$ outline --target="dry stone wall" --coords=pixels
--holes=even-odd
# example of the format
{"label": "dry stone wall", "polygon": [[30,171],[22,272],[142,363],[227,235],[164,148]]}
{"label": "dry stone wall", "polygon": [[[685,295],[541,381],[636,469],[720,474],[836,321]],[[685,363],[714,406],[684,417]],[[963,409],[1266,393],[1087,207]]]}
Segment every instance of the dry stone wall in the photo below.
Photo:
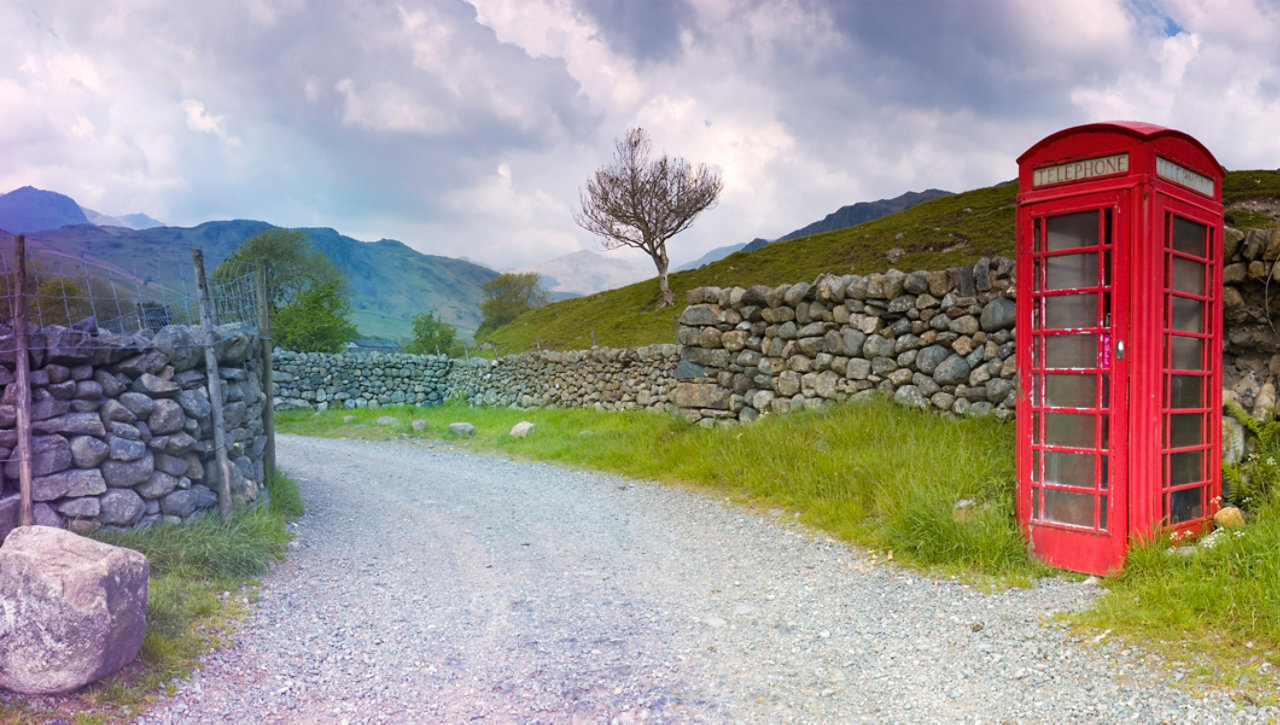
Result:
{"label": "dry stone wall", "polygon": [[670,409],[679,351],[676,345],[656,345],[636,348],[557,352],[548,351],[501,357],[452,360],[444,356],[397,354],[346,354],[294,353],[277,350],[274,357],[275,403],[278,408],[359,408],[401,404],[434,405],[449,399],[463,399],[475,404],[525,407],[584,407],[613,410],[648,408],[661,410]]}
{"label": "dry stone wall", "polygon": [[[80,530],[99,527],[120,529],[166,521],[187,521],[216,506],[220,475],[215,459],[203,348],[197,342],[198,330],[178,325],[124,336],[98,329],[91,319],[74,328],[48,327],[29,336],[34,514],[37,523]],[[266,444],[262,421],[265,399],[260,382],[261,362],[253,329],[239,325],[225,325],[215,331],[231,469],[231,488],[238,501],[251,502],[258,498],[262,476],[262,454]],[[12,331],[0,328],[0,404],[0,487],[5,493],[0,515],[14,517],[18,484],[16,406],[20,392],[15,381],[15,348]]]}
{"label": "dry stone wall", "polygon": [[690,305],[679,318],[678,342],[683,345],[674,402],[686,419],[708,425],[718,421],[750,421],[764,413],[778,413],[882,393],[906,405],[972,415],[1011,416],[1015,405],[1014,264],[1009,258],[983,259],[974,265],[941,271],[889,272],[864,276],[823,274],[813,282],[770,287],[699,288],[688,292]]}
{"label": "dry stone wall", "polygon": [[1228,227],[1224,242],[1224,282],[1223,299],[1225,327],[1223,369],[1224,401],[1237,403],[1260,419],[1276,409],[1277,376],[1280,372],[1280,339],[1274,319],[1280,316],[1280,229],[1254,229],[1245,234]]}

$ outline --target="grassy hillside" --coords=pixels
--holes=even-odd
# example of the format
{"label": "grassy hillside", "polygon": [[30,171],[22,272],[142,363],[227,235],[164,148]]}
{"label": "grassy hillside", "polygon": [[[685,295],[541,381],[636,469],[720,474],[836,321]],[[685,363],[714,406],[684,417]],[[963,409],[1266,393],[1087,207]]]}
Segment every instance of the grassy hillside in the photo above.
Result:
{"label": "grassy hillside", "polygon": [[756,251],[736,253],[698,269],[671,274],[670,281],[677,303],[669,309],[653,311],[659,293],[655,278],[629,286],[556,303],[532,310],[490,336],[504,354],[533,349],[536,341],[545,348],[574,349],[589,347],[593,329],[601,346],[618,347],[675,342],[675,320],[683,309],[686,290],[702,286],[771,285],[811,280],[823,272],[865,274],[890,268],[885,252],[898,247],[905,251],[895,266],[900,269],[953,266],[995,254],[1013,255],[1016,185],[1009,184],[938,198],[902,212],[849,228],[772,244]]}
{"label": "grassy hillside", "polygon": [[[656,279],[584,297],[559,302],[528,312],[490,336],[503,354],[532,350],[536,343],[551,349],[589,348],[593,329],[601,346],[622,347],[675,342],[675,320],[684,308],[684,292],[700,286],[727,286],[774,285],[812,280],[822,272],[868,274],[894,267],[906,271],[918,269],[939,269],[973,262],[984,256],[1015,254],[1016,183],[980,189],[928,201],[910,209],[849,228],[773,244],[756,251],[736,253],[699,269],[671,274],[670,282],[677,301],[671,309],[653,311],[658,296]],[[1271,170],[1230,172],[1223,183],[1224,201],[1233,208],[1227,212],[1227,223],[1240,228],[1274,224],[1270,218],[1249,208],[1258,202],[1280,203],[1280,173]],[[885,252],[898,247],[905,251],[895,265],[890,265]]]}

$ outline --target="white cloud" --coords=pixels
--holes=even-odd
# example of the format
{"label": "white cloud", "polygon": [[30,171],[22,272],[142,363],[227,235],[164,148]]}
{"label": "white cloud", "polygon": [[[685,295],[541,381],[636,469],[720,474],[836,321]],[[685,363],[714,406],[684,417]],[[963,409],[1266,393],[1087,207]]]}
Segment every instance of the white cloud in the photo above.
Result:
{"label": "white cloud", "polygon": [[240,140],[235,136],[230,134],[226,129],[225,116],[209,114],[206,110],[204,104],[192,99],[184,99],[180,104],[185,114],[187,127],[191,131],[210,133],[216,136],[223,141],[233,146],[240,145]]}

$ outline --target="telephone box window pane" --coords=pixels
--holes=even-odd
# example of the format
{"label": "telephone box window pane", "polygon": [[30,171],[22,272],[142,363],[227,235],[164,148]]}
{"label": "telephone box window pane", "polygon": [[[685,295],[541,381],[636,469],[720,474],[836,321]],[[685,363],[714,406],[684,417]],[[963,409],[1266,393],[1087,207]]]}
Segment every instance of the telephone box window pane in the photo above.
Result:
{"label": "telephone box window pane", "polygon": [[1090,211],[1047,218],[1046,251],[1054,251],[1098,245],[1098,211]]}
{"label": "telephone box window pane", "polygon": [[1037,519],[1041,518],[1041,514],[1039,506],[1039,496],[1040,488],[1036,487],[1031,487],[1031,518]]}
{"label": "telephone box window pane", "polygon": [[1046,258],[1046,290],[1057,290],[1096,286],[1098,281],[1098,253],[1090,253],[1065,255]]}
{"label": "telephone box window pane", "polygon": [[1039,481],[1040,479],[1040,454],[1039,450],[1032,450],[1031,475],[1031,479]]}
{"label": "telephone box window pane", "polygon": [[1199,295],[1203,295],[1205,290],[1204,277],[1205,264],[1178,257],[1171,257],[1171,287],[1177,291]]}
{"label": "telephone box window pane", "polygon": [[1203,488],[1197,487],[1172,492],[1170,496],[1170,522],[1175,524],[1202,518],[1203,514]]}
{"label": "telephone box window pane", "polygon": [[1046,367],[1055,368],[1092,368],[1098,366],[1097,337],[1092,334],[1071,334],[1045,336],[1045,359]]}
{"label": "telephone box window pane", "polygon": [[1095,465],[1096,456],[1092,454],[1051,451],[1043,451],[1045,482],[1091,489],[1096,486]]}
{"label": "telephone box window pane", "polygon": [[1185,414],[1174,414],[1169,416],[1170,446],[1174,448],[1202,445],[1204,441],[1203,415],[1198,413]]}
{"label": "telephone box window pane", "polygon": [[1098,312],[1098,295],[1094,293],[1047,297],[1044,300],[1045,310],[1045,329],[1089,328],[1097,326]]}
{"label": "telephone box window pane", "polygon": [[1172,247],[1176,251],[1200,257],[1205,257],[1205,250],[1206,226],[1180,217],[1174,216],[1172,227]]}
{"label": "telephone box window pane", "polygon": [[1196,338],[1177,336],[1169,336],[1170,367],[1174,369],[1189,370],[1203,370],[1203,353],[1204,341],[1200,338]]}
{"label": "telephone box window pane", "polygon": [[1108,529],[1108,497],[1104,495],[1099,498],[1099,514],[1100,518],[1099,529],[1104,530]]}
{"label": "telephone box window pane", "polygon": [[1079,408],[1094,408],[1096,403],[1096,378],[1091,375],[1045,375],[1045,389],[1046,405],[1050,407]]}
{"label": "telephone box window pane", "polygon": [[1198,300],[1176,297],[1171,297],[1171,318],[1170,325],[1172,329],[1183,332],[1202,333],[1204,329],[1204,303]]}
{"label": "telephone box window pane", "polygon": [[1044,489],[1044,519],[1055,522],[1092,528],[1094,523],[1094,498],[1093,494],[1053,489]]}
{"label": "telephone box window pane", "polygon": [[1203,480],[1203,451],[1191,451],[1187,452],[1169,454],[1169,485],[1174,486],[1191,483]]}
{"label": "telephone box window pane", "polygon": [[1203,378],[1199,376],[1183,375],[1171,375],[1170,380],[1170,394],[1167,403],[1169,408],[1204,408],[1202,395],[1203,387]]}
{"label": "telephone box window pane", "polygon": [[1097,441],[1096,436],[1095,419],[1094,415],[1087,415],[1067,413],[1045,413],[1045,443],[1050,445],[1081,448],[1096,448]]}

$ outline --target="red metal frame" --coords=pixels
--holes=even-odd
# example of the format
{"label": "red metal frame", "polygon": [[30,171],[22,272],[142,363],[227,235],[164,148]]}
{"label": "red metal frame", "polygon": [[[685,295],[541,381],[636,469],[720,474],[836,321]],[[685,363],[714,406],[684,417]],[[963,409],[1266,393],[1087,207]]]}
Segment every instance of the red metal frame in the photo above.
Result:
{"label": "red metal frame", "polygon": [[1096,123],[1061,131],[1035,145],[1019,158],[1017,298],[1018,308],[1017,515],[1034,555],[1056,566],[1099,575],[1121,570],[1129,543],[1171,530],[1197,532],[1207,527],[1221,494],[1219,409],[1221,404],[1222,167],[1198,141],[1183,133],[1143,123]]}

